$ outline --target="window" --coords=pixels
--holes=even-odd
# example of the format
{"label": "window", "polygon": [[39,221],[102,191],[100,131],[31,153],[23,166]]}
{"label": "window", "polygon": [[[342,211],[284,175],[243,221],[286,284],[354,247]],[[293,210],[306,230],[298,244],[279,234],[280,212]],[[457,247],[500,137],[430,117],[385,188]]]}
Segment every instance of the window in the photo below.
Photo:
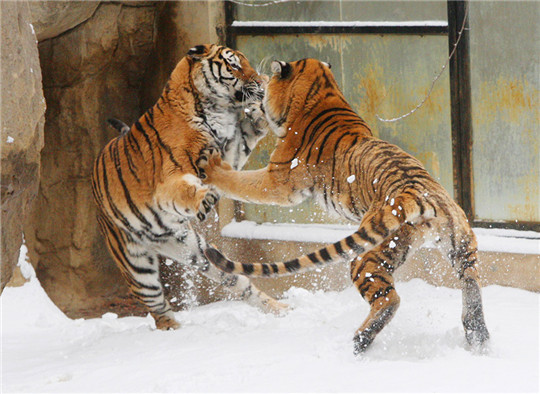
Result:
{"label": "window", "polygon": [[[462,206],[475,225],[539,230],[539,134],[537,129],[538,111],[538,62],[537,55],[539,6],[535,3],[459,2],[356,2],[339,1],[289,2],[276,3],[266,7],[256,7],[227,3],[228,44],[244,52],[253,64],[269,62],[275,59],[290,61],[309,56],[329,62],[343,92],[352,106],[368,123],[376,136],[396,144],[422,161],[428,170]],[[293,208],[238,204],[236,218],[259,222],[327,223],[333,221],[314,202],[309,201]],[[434,86],[429,98],[418,111],[396,122],[382,122],[378,118],[393,118],[408,112],[423,100],[448,57],[467,13],[470,29],[465,30],[453,58]],[[275,142],[273,134],[265,138],[253,154],[246,168],[260,168],[266,164]],[[522,26],[517,35],[515,26]]]}

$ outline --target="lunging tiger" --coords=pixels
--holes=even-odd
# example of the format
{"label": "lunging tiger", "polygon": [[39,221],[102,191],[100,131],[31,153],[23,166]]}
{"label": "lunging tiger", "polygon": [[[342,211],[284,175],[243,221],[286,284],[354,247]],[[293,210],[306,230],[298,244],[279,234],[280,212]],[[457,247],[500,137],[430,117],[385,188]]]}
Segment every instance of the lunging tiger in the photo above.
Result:
{"label": "lunging tiger", "polygon": [[119,121],[112,120],[111,124],[122,133],[107,144],[95,162],[92,180],[93,191],[98,207],[98,220],[110,251],[135,297],[145,305],[152,314],[159,329],[174,329],[180,327],[165,297],[159,275],[159,258],[163,257],[194,266],[207,277],[223,285],[232,293],[265,310],[278,313],[287,307],[257,289],[247,278],[225,274],[209,263],[203,253],[207,242],[192,229],[190,221],[195,216],[202,221],[220,196],[213,188],[202,184],[196,164],[200,153],[207,145],[216,146],[227,163],[237,169],[243,165],[254,146],[266,134],[266,122],[244,114],[260,114],[263,78],[250,66],[244,54],[222,46],[202,45],[192,48],[176,67],[155,105],[147,111],[129,128]]}
{"label": "lunging tiger", "polygon": [[489,336],[484,320],[477,268],[477,242],[464,213],[439,183],[432,178],[419,161],[396,146],[374,137],[369,127],[351,108],[340,91],[328,64],[311,59],[289,62],[272,62],[272,75],[262,105],[268,121],[278,140],[267,167],[252,171],[235,171],[221,159],[218,152],[210,150],[204,153],[200,163],[202,177],[229,196],[246,202],[292,206],[313,195],[327,209],[360,224],[356,232],[340,241],[287,262],[247,264],[230,261],[217,250],[210,248],[205,252],[209,260],[225,272],[252,276],[276,276],[292,273],[338,261],[351,261],[351,278],[362,296],[370,305],[369,315],[354,335],[354,350],[356,354],[364,351],[397,311],[400,299],[395,289],[392,274],[425,240],[433,240],[458,273],[463,293],[463,310],[462,319],[468,344],[479,345],[487,341]]}

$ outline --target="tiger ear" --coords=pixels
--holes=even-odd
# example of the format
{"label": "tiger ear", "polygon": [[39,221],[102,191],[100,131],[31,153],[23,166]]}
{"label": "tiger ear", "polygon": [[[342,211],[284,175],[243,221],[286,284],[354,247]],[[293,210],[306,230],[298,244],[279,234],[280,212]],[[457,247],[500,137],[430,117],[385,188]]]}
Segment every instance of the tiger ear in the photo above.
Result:
{"label": "tiger ear", "polygon": [[197,59],[202,57],[209,52],[209,49],[207,45],[198,45],[194,47],[193,47],[188,50],[187,55],[188,56],[194,59]]}
{"label": "tiger ear", "polygon": [[321,62],[322,64],[326,66],[330,69],[332,68],[330,67],[332,67],[330,63],[326,62]]}
{"label": "tiger ear", "polygon": [[290,74],[292,70],[292,66],[290,64],[283,61],[273,61],[271,64],[271,70],[274,75],[280,75],[281,78],[287,78]]}

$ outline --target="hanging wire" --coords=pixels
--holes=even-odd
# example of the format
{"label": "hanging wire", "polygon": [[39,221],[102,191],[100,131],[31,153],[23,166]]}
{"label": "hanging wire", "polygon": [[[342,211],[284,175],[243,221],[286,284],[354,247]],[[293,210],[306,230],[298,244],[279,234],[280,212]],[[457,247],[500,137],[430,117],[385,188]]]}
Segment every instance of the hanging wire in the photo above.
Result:
{"label": "hanging wire", "polygon": [[268,6],[276,4],[294,1],[296,0],[274,0],[263,2],[249,2],[237,0],[226,0],[231,2],[232,3],[244,6],[255,7],[261,7]]}
{"label": "hanging wire", "polygon": [[448,58],[443,66],[432,82],[430,88],[428,92],[424,98],[418,105],[408,112],[398,117],[393,118],[389,119],[385,119],[381,118],[378,114],[375,115],[378,120],[382,122],[395,122],[403,119],[409,116],[418,110],[429,98],[433,90],[436,83],[439,79],[451,60],[455,53],[463,32],[465,28],[468,15],[469,7],[468,3],[465,12],[462,26],[458,34],[457,41],[453,44],[453,48]]}
{"label": "hanging wire", "polygon": [[[421,102],[408,112],[400,116],[394,118],[388,119],[381,118],[378,114],[374,114],[378,120],[382,122],[395,122],[403,119],[414,113],[423,106],[430,97],[435,85],[442,75],[455,53],[465,27],[468,16],[469,8],[469,4],[467,4],[462,26],[458,34],[457,41],[453,44],[453,48],[449,56],[439,72],[435,77],[432,82],[427,94]],[[249,2],[237,0],[226,0],[235,4],[252,7],[263,7],[283,3],[295,1],[296,0],[274,0],[262,2]]]}

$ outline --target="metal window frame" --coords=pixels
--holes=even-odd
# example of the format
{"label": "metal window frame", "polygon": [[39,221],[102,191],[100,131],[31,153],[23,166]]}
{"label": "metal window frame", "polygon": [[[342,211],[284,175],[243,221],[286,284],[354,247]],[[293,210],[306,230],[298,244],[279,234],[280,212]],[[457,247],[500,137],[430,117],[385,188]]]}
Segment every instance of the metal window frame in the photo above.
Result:
{"label": "metal window frame", "polygon": [[[475,220],[472,163],[472,120],[470,54],[468,20],[467,20],[458,46],[449,64],[450,80],[450,100],[454,195],[457,202],[463,209],[472,225],[476,227],[540,231],[540,222],[510,221],[497,221]],[[236,48],[236,37],[240,35],[279,35],[324,34],[429,35],[447,35],[450,54],[453,49],[464,20],[469,1],[447,0],[448,23],[379,23],[329,22],[318,26],[306,23],[290,22],[246,23],[236,22],[236,5],[230,1],[225,1],[225,42],[228,47]],[[235,201],[235,220],[244,219],[241,203]]]}

